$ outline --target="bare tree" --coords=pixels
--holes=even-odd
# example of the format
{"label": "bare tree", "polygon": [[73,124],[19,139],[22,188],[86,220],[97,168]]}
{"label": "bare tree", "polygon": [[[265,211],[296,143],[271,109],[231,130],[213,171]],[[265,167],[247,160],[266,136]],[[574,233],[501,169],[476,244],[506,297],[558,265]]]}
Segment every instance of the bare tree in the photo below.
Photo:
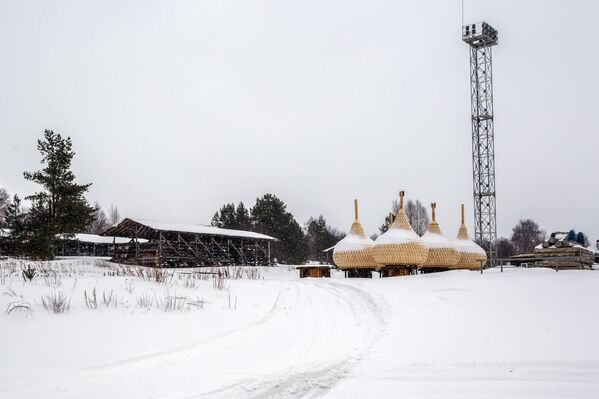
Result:
{"label": "bare tree", "polygon": [[98,202],[95,203],[94,221],[90,225],[87,232],[93,234],[99,234],[105,231],[110,225],[107,218],[106,214],[103,210]]}
{"label": "bare tree", "polygon": [[420,236],[424,235],[428,227],[429,219],[426,208],[422,204],[419,200],[414,201],[409,199],[405,207],[405,211],[408,217],[410,224],[416,233]]}
{"label": "bare tree", "polygon": [[115,205],[111,205],[109,209],[108,219],[108,223],[112,226],[114,226],[118,224],[121,220],[121,218],[120,213],[118,209]]}
{"label": "bare tree", "polygon": [[523,254],[532,252],[535,246],[542,242],[545,237],[545,232],[541,229],[537,223],[530,219],[521,219],[516,226],[512,229],[511,241],[515,248],[517,253]]}
{"label": "bare tree", "polygon": [[516,250],[513,244],[509,239],[505,238],[502,237],[497,240],[496,243],[497,254],[498,258],[502,259],[507,258],[516,254]]}
{"label": "bare tree", "polygon": [[[419,200],[414,201],[412,200],[408,200],[405,206],[405,211],[408,217],[411,226],[418,235],[421,236],[425,233],[428,227],[429,221],[428,215],[426,209]],[[386,216],[383,224],[379,228],[380,233],[382,234],[386,232],[391,222],[390,217]],[[393,200],[391,209],[392,215],[396,215],[399,208],[399,200]]]}
{"label": "bare tree", "polygon": [[6,222],[5,219],[5,212],[7,208],[10,203],[10,198],[6,189],[2,188],[0,188],[0,228],[5,227]]}

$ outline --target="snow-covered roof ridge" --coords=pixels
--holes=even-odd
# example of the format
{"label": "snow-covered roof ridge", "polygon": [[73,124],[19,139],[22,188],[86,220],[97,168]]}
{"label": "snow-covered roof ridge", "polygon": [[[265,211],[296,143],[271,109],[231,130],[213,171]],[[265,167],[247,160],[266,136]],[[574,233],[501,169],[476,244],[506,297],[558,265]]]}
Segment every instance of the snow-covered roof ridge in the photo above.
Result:
{"label": "snow-covered roof ridge", "polygon": [[[72,234],[72,238],[62,235],[58,238],[63,238],[71,239],[82,242],[98,244],[113,244],[113,236],[102,236],[94,234],[80,233]],[[126,244],[130,242],[132,238],[120,237],[114,237],[114,243],[119,244]]]}
{"label": "snow-covered roof ridge", "polygon": [[276,238],[263,234],[242,230],[226,229],[212,226],[197,224],[185,224],[157,221],[134,218],[128,218],[128,219],[151,228],[155,230],[190,233],[226,236],[241,237],[270,240],[276,240]]}
{"label": "snow-covered roof ridge", "polygon": [[415,265],[419,266],[425,263],[428,257],[429,248],[419,235],[415,233],[411,226],[407,215],[404,209],[404,191],[400,191],[400,205],[396,215],[395,219],[386,232],[376,239],[373,251],[376,262],[382,265],[398,265],[402,266],[409,265]]}
{"label": "snow-covered roof ridge", "polygon": [[464,254],[474,254],[484,256],[486,259],[486,253],[483,248],[482,248],[469,238],[468,232],[467,228],[465,224],[464,213],[464,203],[461,206],[461,222],[456,239],[455,238],[454,243],[458,250],[459,251]]}
{"label": "snow-covered roof ridge", "polygon": [[354,199],[354,207],[355,217],[353,222],[347,235],[342,239],[333,247],[335,252],[340,253],[340,252],[359,251],[370,248],[374,245],[374,241],[367,236],[358,218],[358,204],[357,199]]}
{"label": "snow-covered roof ridge", "polygon": [[354,198],[354,207],[355,217],[348,234],[333,247],[333,259],[337,266],[342,269],[346,268],[357,267],[365,268],[378,266],[375,261],[372,254],[372,249],[374,245],[374,241],[367,237],[365,232],[359,221],[358,214],[358,201]]}

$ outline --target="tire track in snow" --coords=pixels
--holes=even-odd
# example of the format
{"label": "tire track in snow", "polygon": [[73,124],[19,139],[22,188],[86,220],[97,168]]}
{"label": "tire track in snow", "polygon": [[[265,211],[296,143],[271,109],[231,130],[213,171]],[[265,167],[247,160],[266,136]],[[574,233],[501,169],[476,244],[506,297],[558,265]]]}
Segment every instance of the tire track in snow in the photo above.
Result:
{"label": "tire track in snow", "polygon": [[225,339],[230,335],[246,331],[264,324],[273,316],[276,311],[278,305],[282,298],[283,288],[280,288],[276,298],[271,309],[265,316],[236,328],[211,336],[159,351],[149,353],[135,356],[111,362],[104,363],[94,366],[83,368],[80,370],[97,370],[125,365],[133,363],[145,361],[160,357],[173,355],[182,352],[195,349],[199,347]]}
{"label": "tire track in snow", "polygon": [[[325,361],[303,363],[280,372],[256,378],[248,378],[216,390],[187,397],[189,399],[202,397],[216,399],[238,397],[258,399],[283,397],[288,398],[303,398],[320,396],[335,386],[362,358],[369,350],[375,339],[387,328],[384,315],[386,311],[377,304],[369,293],[347,284],[336,283],[329,280],[322,284],[326,280],[314,281],[304,280],[306,284],[325,292],[328,296],[329,304],[335,302],[341,306],[345,306],[347,313],[354,316],[354,322],[360,322],[362,333],[358,342],[353,342],[354,346],[349,352],[338,358]],[[322,320],[313,323],[313,328],[311,336],[307,343],[306,351],[310,350],[319,339],[318,335]],[[317,306],[327,304],[322,301],[315,303],[310,297],[308,303],[304,302],[304,306],[308,305]],[[339,308],[332,308],[333,313],[338,313]],[[333,327],[342,328],[335,323]]]}

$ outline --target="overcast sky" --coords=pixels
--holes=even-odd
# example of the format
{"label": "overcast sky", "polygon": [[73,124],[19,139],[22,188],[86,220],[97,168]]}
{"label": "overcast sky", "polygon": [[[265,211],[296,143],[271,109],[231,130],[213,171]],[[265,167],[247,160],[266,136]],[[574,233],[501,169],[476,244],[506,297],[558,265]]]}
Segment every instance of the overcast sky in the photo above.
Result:
{"label": "overcast sky", "polygon": [[[94,182],[87,198],[106,207],[116,203],[124,216],[180,222],[209,223],[214,212],[224,203],[242,201],[251,206],[257,197],[270,191],[280,197],[302,225],[311,216],[323,214],[332,225],[346,231],[353,220],[352,198],[360,199],[362,223],[369,234],[375,233],[400,189],[426,204],[437,201],[439,222],[448,236],[457,232],[460,202],[466,203],[468,223],[472,235],[472,177],[468,46],[461,41],[461,1],[146,1],[0,1],[0,187],[25,196],[38,188],[21,177],[24,170],[38,169],[40,157],[34,145],[46,128],[72,138],[77,153],[73,167],[80,183]],[[575,228],[599,239],[598,186],[599,123],[596,118],[599,102],[599,49],[596,44],[599,1],[465,1],[465,23],[487,20],[499,31],[499,45],[493,49],[494,72],[498,235],[507,236],[519,218],[534,218],[547,232]]]}

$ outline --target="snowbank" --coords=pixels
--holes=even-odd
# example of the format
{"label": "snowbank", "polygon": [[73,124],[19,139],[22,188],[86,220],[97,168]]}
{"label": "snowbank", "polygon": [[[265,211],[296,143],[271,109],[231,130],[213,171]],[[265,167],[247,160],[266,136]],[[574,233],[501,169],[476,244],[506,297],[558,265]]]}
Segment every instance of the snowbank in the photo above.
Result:
{"label": "snowbank", "polygon": [[[252,278],[226,280],[219,289],[212,274],[203,279],[190,278],[189,270],[176,270],[166,283],[124,274],[109,264],[86,259],[45,262],[33,282],[24,282],[19,273],[22,264],[0,261],[0,305],[4,310],[13,301],[27,301],[35,311],[30,315],[16,311],[0,314],[0,342],[5,342],[0,359],[0,398],[149,398],[240,398],[255,397],[400,398],[509,398],[594,398],[599,396],[599,341],[594,337],[599,329],[599,272],[506,268],[504,273],[460,271],[383,279],[344,279],[337,270],[330,279],[299,279],[293,266],[254,269]],[[71,300],[70,310],[61,315],[44,310],[40,298],[61,291]],[[194,304],[175,311],[163,309],[167,297],[184,298]],[[84,297],[96,289],[99,308],[89,310]],[[139,306],[140,298],[151,298],[160,305]],[[104,296],[116,297],[115,305],[104,305]],[[59,272],[42,275],[44,268]]]}

